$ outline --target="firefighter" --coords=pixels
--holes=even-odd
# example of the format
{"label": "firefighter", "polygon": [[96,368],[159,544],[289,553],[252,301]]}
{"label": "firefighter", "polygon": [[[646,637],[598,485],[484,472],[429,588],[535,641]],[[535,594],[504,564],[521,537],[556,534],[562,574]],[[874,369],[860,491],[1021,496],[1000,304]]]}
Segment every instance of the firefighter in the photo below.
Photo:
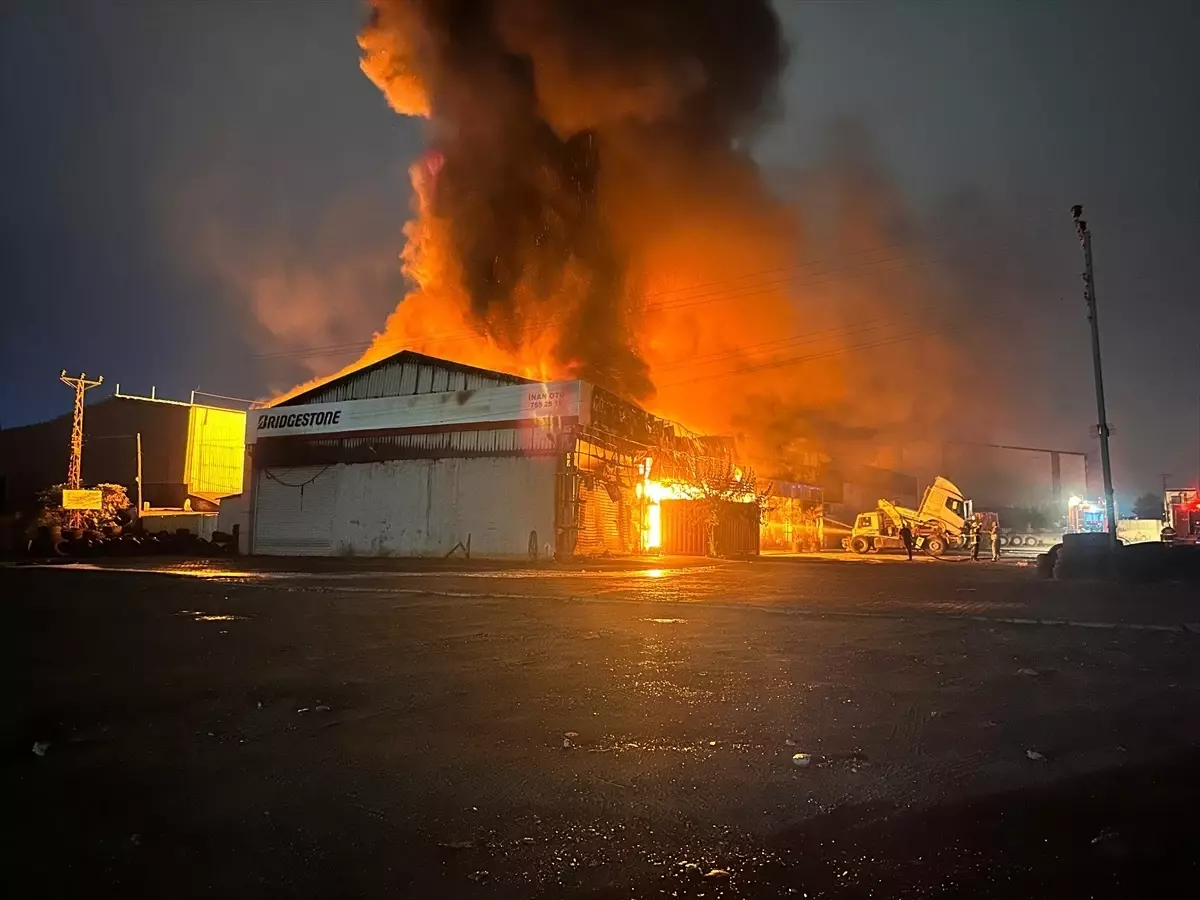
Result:
{"label": "firefighter", "polygon": [[912,562],[914,544],[912,531],[907,520],[903,520],[899,533],[900,538],[908,556],[908,560]]}
{"label": "firefighter", "polygon": [[992,561],[998,561],[1000,552],[998,523],[998,519],[991,523],[989,530],[991,555]]}
{"label": "firefighter", "polygon": [[981,539],[979,524],[977,520],[973,519],[967,523],[967,533],[969,544],[971,548],[971,556],[972,560],[978,560],[980,548],[980,537]]}

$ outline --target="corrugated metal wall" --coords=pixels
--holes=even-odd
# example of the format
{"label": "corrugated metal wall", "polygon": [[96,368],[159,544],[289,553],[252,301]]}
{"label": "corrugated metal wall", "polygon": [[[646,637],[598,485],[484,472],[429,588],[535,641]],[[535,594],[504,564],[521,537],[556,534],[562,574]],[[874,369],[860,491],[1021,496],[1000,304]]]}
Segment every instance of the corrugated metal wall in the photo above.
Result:
{"label": "corrugated metal wall", "polygon": [[[691,500],[664,500],[661,504],[661,512],[663,552],[667,554],[690,555],[706,555],[708,551],[707,542],[706,512],[702,503]],[[757,504],[718,501],[718,519],[714,534],[715,552],[720,556],[735,556],[754,555],[759,552],[760,526]]]}
{"label": "corrugated metal wall", "polygon": [[494,386],[529,383],[527,379],[500,373],[490,373],[480,370],[460,369],[452,365],[406,354],[399,355],[295,398],[288,403],[316,403],[468,390]]}
{"label": "corrugated metal wall", "polygon": [[661,501],[662,552],[669,555],[707,555],[707,543],[704,511],[699,503],[689,500],[669,500]]}
{"label": "corrugated metal wall", "polygon": [[519,456],[538,456],[556,454],[556,436],[551,430],[532,427],[454,431],[420,432],[327,439],[267,438],[259,441],[254,450],[257,465],[299,465],[303,464],[367,462],[428,457]]}
{"label": "corrugated metal wall", "polygon": [[190,408],[189,421],[188,453],[185,474],[189,493],[223,496],[237,493],[242,490],[245,446],[246,415],[244,411],[194,405]]}
{"label": "corrugated metal wall", "polygon": [[721,502],[718,516],[718,522],[714,535],[714,543],[717,554],[722,557],[756,555],[760,552],[761,525],[758,505],[754,503]]}

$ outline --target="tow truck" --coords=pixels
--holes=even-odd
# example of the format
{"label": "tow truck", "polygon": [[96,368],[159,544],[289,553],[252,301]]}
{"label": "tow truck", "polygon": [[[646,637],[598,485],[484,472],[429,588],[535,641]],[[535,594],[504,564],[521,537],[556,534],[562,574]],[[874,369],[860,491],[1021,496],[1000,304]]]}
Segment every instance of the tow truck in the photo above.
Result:
{"label": "tow truck", "polygon": [[901,526],[907,522],[913,534],[914,546],[935,557],[941,556],[950,548],[962,548],[966,546],[965,523],[974,517],[971,503],[952,482],[939,475],[925,491],[919,507],[915,509],[900,506],[886,499],[880,499],[875,510],[862,513],[857,516],[850,536],[843,540],[843,547],[858,554],[878,551],[903,549],[900,533]]}

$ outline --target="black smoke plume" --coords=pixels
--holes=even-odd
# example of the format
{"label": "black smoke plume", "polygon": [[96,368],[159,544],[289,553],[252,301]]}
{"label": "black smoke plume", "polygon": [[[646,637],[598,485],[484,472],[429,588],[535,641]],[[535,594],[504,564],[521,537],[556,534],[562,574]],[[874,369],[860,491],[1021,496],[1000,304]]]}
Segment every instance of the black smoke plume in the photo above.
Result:
{"label": "black smoke plume", "polygon": [[515,349],[534,330],[554,329],[557,368],[639,399],[655,390],[639,338],[643,302],[632,230],[608,202],[615,181],[651,180],[666,158],[692,176],[683,189],[699,194],[713,188],[710,180],[751,165],[742,147],[773,104],[775,84],[787,61],[779,24],[768,0],[374,0],[370,21],[360,37],[363,68],[399,113],[428,117],[441,163],[431,195],[430,215],[445,222],[453,268],[469,301],[469,320],[498,346]]}

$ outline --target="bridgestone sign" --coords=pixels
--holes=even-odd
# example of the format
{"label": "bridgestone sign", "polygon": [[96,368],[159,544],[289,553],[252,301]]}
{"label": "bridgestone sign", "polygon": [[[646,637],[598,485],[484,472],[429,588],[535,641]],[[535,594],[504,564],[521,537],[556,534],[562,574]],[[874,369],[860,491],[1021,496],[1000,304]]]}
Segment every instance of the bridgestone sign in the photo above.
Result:
{"label": "bridgestone sign", "polygon": [[521,423],[532,427],[555,428],[555,423],[567,419],[585,424],[591,405],[591,386],[579,381],[493,386],[471,390],[440,392],[278,407],[252,412],[247,416],[246,444],[252,445],[260,438],[311,437],[407,429],[484,427],[501,423],[507,428]]}
{"label": "bridgestone sign", "polygon": [[336,425],[340,424],[341,409],[308,412],[291,414],[259,414],[256,428],[260,432],[287,428],[294,429],[303,429]]}

